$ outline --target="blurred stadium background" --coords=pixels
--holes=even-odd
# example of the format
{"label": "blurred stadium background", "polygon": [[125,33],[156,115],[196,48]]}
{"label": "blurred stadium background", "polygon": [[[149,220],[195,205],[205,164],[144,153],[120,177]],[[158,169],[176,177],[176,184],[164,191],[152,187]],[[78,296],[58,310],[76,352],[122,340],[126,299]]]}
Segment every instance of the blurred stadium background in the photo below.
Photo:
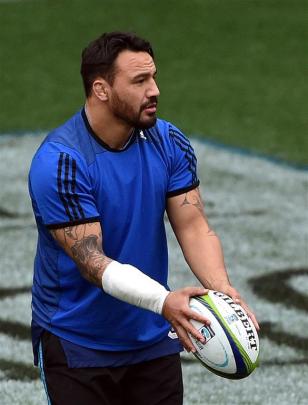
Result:
{"label": "blurred stadium background", "polygon": [[[32,154],[46,132],[66,119],[83,104],[83,94],[79,73],[80,51],[89,41],[105,31],[121,29],[134,31],[150,40],[154,45],[160,90],[160,116],[173,122],[192,137],[199,161],[199,169],[206,208],[211,222],[221,237],[231,278],[257,313],[262,324],[261,343],[261,367],[246,380],[234,382],[221,379],[204,369],[189,355],[183,354],[185,405],[209,403],[216,404],[305,404],[308,396],[308,293],[308,141],[307,130],[308,2],[304,0],[155,0],[112,1],[108,0],[0,0],[0,134],[0,275],[0,405],[35,405],[44,403],[44,396],[37,372],[31,365],[32,358],[29,336],[30,304],[30,289],[36,236],[26,185],[28,168]],[[171,263],[170,285],[176,287],[197,283],[187,270],[179,250],[167,224],[169,235]]]}

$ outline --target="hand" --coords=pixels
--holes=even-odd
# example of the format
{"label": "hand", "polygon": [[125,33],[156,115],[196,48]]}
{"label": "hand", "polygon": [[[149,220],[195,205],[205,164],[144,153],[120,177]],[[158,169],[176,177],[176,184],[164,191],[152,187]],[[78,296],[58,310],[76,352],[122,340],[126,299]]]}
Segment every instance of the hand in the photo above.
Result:
{"label": "hand", "polygon": [[205,340],[201,333],[190,324],[190,318],[208,325],[210,324],[210,320],[192,310],[189,306],[190,297],[207,294],[208,290],[198,287],[187,287],[182,289],[171,292],[169,294],[165,300],[162,312],[162,315],[171,323],[183,345],[188,352],[195,352],[196,351],[189,337],[188,332],[204,344]]}
{"label": "hand", "polygon": [[240,305],[245,311],[253,323],[257,331],[261,330],[260,329],[258,322],[254,313],[249,307],[246,303],[241,297],[237,290],[230,285],[227,285],[220,288],[219,291],[231,297],[235,303]]}

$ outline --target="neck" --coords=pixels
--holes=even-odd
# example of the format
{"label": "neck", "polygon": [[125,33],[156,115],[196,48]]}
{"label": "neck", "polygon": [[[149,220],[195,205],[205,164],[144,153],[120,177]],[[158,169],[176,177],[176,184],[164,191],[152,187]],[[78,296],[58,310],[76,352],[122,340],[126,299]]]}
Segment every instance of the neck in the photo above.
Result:
{"label": "neck", "polygon": [[99,104],[92,102],[88,99],[85,105],[85,111],[90,125],[95,134],[105,143],[112,149],[121,149],[125,146],[133,132],[134,128],[126,123],[125,122],[121,122],[114,117],[104,105]]}

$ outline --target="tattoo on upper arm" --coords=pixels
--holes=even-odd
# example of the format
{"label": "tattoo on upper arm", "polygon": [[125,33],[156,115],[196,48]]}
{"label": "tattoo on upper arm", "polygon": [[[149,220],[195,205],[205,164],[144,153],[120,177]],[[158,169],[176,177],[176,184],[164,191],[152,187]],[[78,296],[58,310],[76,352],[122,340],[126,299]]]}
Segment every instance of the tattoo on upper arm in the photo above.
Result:
{"label": "tattoo on upper arm", "polygon": [[112,260],[105,256],[102,246],[102,236],[101,232],[98,234],[86,234],[86,228],[89,224],[74,226],[50,231],[56,240],[64,242],[64,247],[66,251],[70,252],[73,259],[74,259],[78,266],[82,275],[89,281],[101,287],[101,279],[103,271],[107,265]]}
{"label": "tattoo on upper arm", "polygon": [[196,207],[203,216],[205,215],[204,212],[204,208],[199,191],[196,192],[198,193],[195,193],[192,195],[188,193],[186,193],[183,201],[181,205],[181,207],[189,205],[192,205]]}
{"label": "tattoo on upper arm", "polygon": [[101,286],[101,281],[102,273],[107,264],[108,264],[112,261],[105,256],[102,247],[102,237],[101,232],[99,236],[92,234],[86,236],[79,240],[71,247],[72,255],[75,260],[79,265],[80,270],[84,277],[98,285]]}
{"label": "tattoo on upper arm", "polygon": [[70,227],[68,227],[64,228],[64,234],[66,238],[71,238],[69,239],[77,240],[78,238],[76,227],[72,226]]}
{"label": "tattoo on upper arm", "polygon": [[184,200],[181,205],[182,206],[186,205],[190,205],[190,201],[189,203],[187,196],[188,192],[187,194],[186,192]]}
{"label": "tattoo on upper arm", "polygon": [[99,245],[98,243],[98,239],[99,239],[97,235],[89,235],[77,241],[76,242],[71,248],[73,256],[80,262],[83,264],[87,263],[89,259],[93,256],[93,253],[100,252],[102,253],[102,249]]}
{"label": "tattoo on upper arm", "polygon": [[59,241],[63,239],[64,239],[65,243],[69,245],[70,245],[72,241],[77,240],[82,236],[85,235],[86,224],[84,225],[79,225],[78,228],[75,226],[64,227],[64,228],[50,230],[51,233],[54,238]]}

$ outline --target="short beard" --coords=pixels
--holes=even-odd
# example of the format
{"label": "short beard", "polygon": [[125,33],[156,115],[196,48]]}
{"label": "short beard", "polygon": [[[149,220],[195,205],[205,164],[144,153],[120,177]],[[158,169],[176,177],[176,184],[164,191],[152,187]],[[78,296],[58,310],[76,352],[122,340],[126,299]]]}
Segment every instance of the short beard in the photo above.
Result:
{"label": "short beard", "polygon": [[[141,119],[141,114],[143,110],[150,103],[147,103],[141,106],[139,112],[134,111],[130,104],[125,101],[121,100],[116,92],[114,90],[112,97],[112,102],[111,106],[113,114],[119,119],[130,126],[141,129],[147,129],[155,125],[157,119],[156,115],[150,116],[146,121]],[[151,99],[151,103],[157,102],[157,97]]]}

